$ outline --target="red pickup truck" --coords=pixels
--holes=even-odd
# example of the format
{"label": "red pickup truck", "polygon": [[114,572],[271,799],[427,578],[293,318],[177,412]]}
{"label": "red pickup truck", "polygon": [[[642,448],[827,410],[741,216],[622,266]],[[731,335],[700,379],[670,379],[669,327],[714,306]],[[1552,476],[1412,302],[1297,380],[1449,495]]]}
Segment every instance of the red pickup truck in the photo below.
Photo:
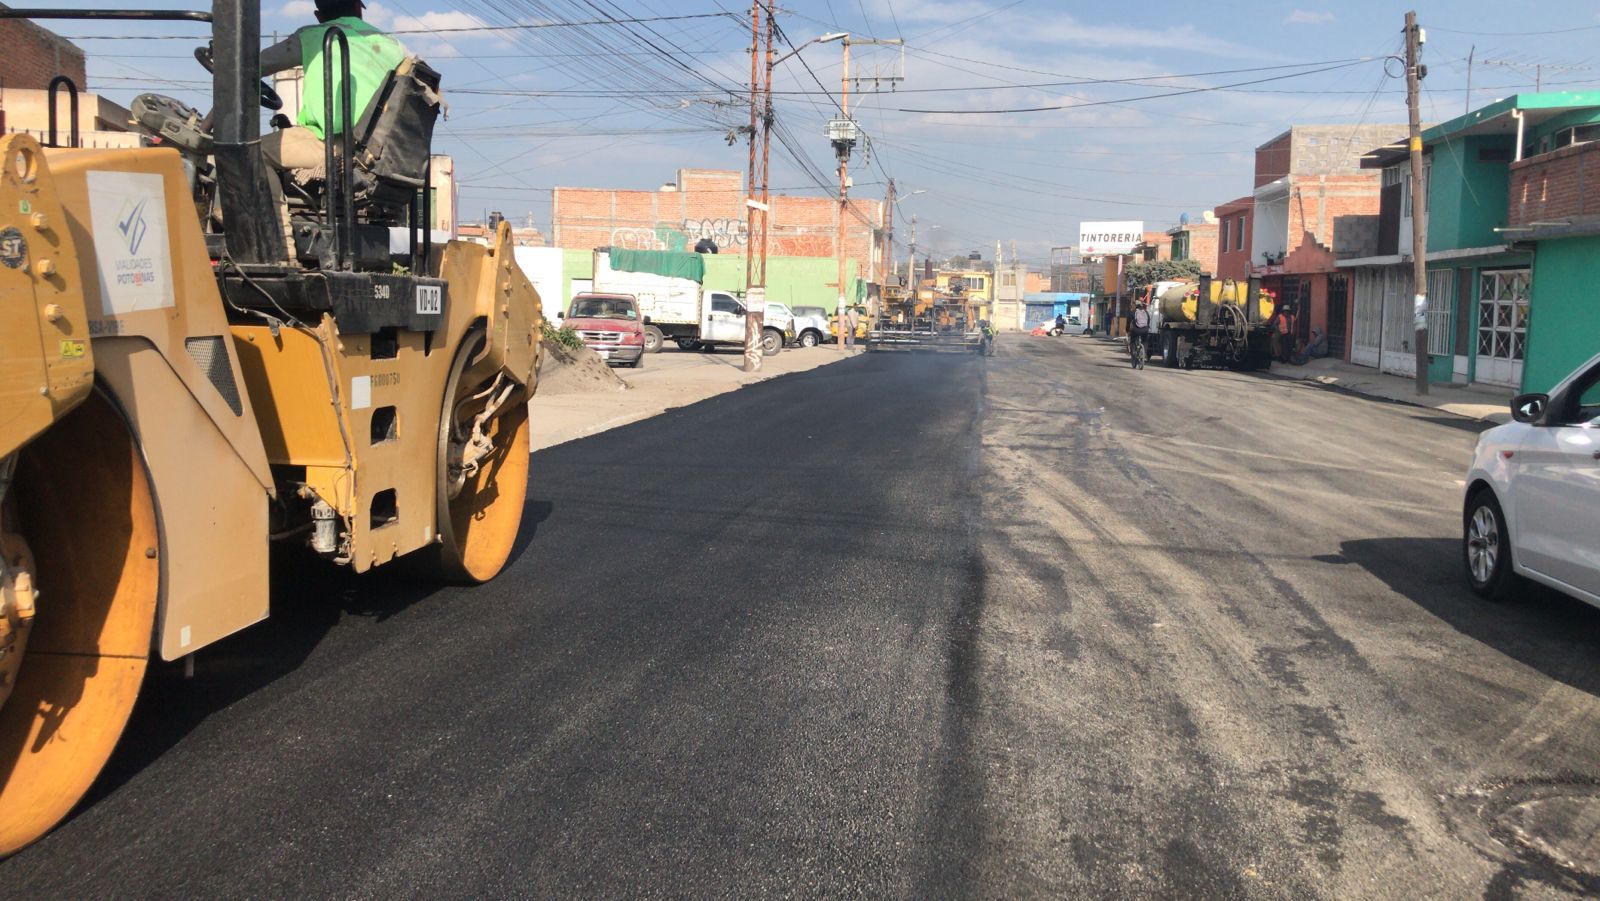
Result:
{"label": "red pickup truck", "polygon": [[643,365],[645,338],[636,298],[630,295],[616,294],[581,293],[574,296],[568,311],[559,323],[575,330],[586,345],[609,364],[637,368]]}

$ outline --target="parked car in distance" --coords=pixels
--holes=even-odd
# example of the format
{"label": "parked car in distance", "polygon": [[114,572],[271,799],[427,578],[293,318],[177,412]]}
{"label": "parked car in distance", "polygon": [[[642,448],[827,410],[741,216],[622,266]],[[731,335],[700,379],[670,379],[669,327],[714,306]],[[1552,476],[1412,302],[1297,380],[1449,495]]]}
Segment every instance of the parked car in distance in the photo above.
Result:
{"label": "parked car in distance", "polygon": [[795,316],[786,304],[775,302],[766,302],[763,320],[767,334],[764,339],[770,337],[772,329],[776,329],[781,335],[784,346],[794,344],[796,340],[795,323]]}
{"label": "parked car in distance", "polygon": [[574,296],[567,313],[560,317],[560,323],[575,330],[586,346],[609,364],[640,368],[644,361],[645,336],[637,302],[633,296],[620,294],[580,293]]}
{"label": "parked car in distance", "polygon": [[799,306],[792,308],[797,344],[802,347],[812,347],[830,340],[829,321],[827,312],[824,308],[815,306]]}
{"label": "parked car in distance", "polygon": [[1512,422],[1487,430],[1479,438],[1466,482],[1463,518],[1463,560],[1469,585],[1479,595],[1497,600],[1514,597],[1520,579],[1530,579],[1600,607],[1600,358],[1597,354],[1548,393],[1524,394],[1512,399]]}

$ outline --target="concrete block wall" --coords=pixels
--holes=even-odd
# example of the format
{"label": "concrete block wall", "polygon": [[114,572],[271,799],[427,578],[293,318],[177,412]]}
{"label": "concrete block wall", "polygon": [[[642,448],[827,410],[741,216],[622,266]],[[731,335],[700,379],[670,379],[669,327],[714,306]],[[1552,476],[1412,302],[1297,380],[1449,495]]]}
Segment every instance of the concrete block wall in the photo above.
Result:
{"label": "concrete block wall", "polygon": [[1373,147],[1383,146],[1405,137],[1407,126],[1399,124],[1372,124],[1355,126],[1343,125],[1324,125],[1294,126],[1290,132],[1290,173],[1300,175],[1360,174],[1360,158]]}

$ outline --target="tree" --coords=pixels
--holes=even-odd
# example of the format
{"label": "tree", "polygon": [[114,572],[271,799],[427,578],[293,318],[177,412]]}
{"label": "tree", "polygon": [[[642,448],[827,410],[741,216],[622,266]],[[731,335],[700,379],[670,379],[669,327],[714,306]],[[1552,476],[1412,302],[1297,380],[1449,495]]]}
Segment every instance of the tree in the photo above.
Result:
{"label": "tree", "polygon": [[1161,260],[1138,262],[1127,265],[1124,269],[1124,280],[1127,293],[1134,293],[1153,283],[1162,281],[1196,280],[1201,273],[1199,261],[1191,259],[1185,260]]}

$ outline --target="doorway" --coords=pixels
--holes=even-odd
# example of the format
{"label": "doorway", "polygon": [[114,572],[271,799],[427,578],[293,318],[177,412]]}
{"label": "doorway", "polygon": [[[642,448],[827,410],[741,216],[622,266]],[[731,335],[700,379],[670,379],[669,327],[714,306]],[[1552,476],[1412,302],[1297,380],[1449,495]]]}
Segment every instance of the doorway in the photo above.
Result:
{"label": "doorway", "polygon": [[1327,342],[1329,356],[1338,359],[1344,359],[1348,336],[1348,318],[1349,276],[1342,274],[1332,274],[1328,277],[1327,320]]}

